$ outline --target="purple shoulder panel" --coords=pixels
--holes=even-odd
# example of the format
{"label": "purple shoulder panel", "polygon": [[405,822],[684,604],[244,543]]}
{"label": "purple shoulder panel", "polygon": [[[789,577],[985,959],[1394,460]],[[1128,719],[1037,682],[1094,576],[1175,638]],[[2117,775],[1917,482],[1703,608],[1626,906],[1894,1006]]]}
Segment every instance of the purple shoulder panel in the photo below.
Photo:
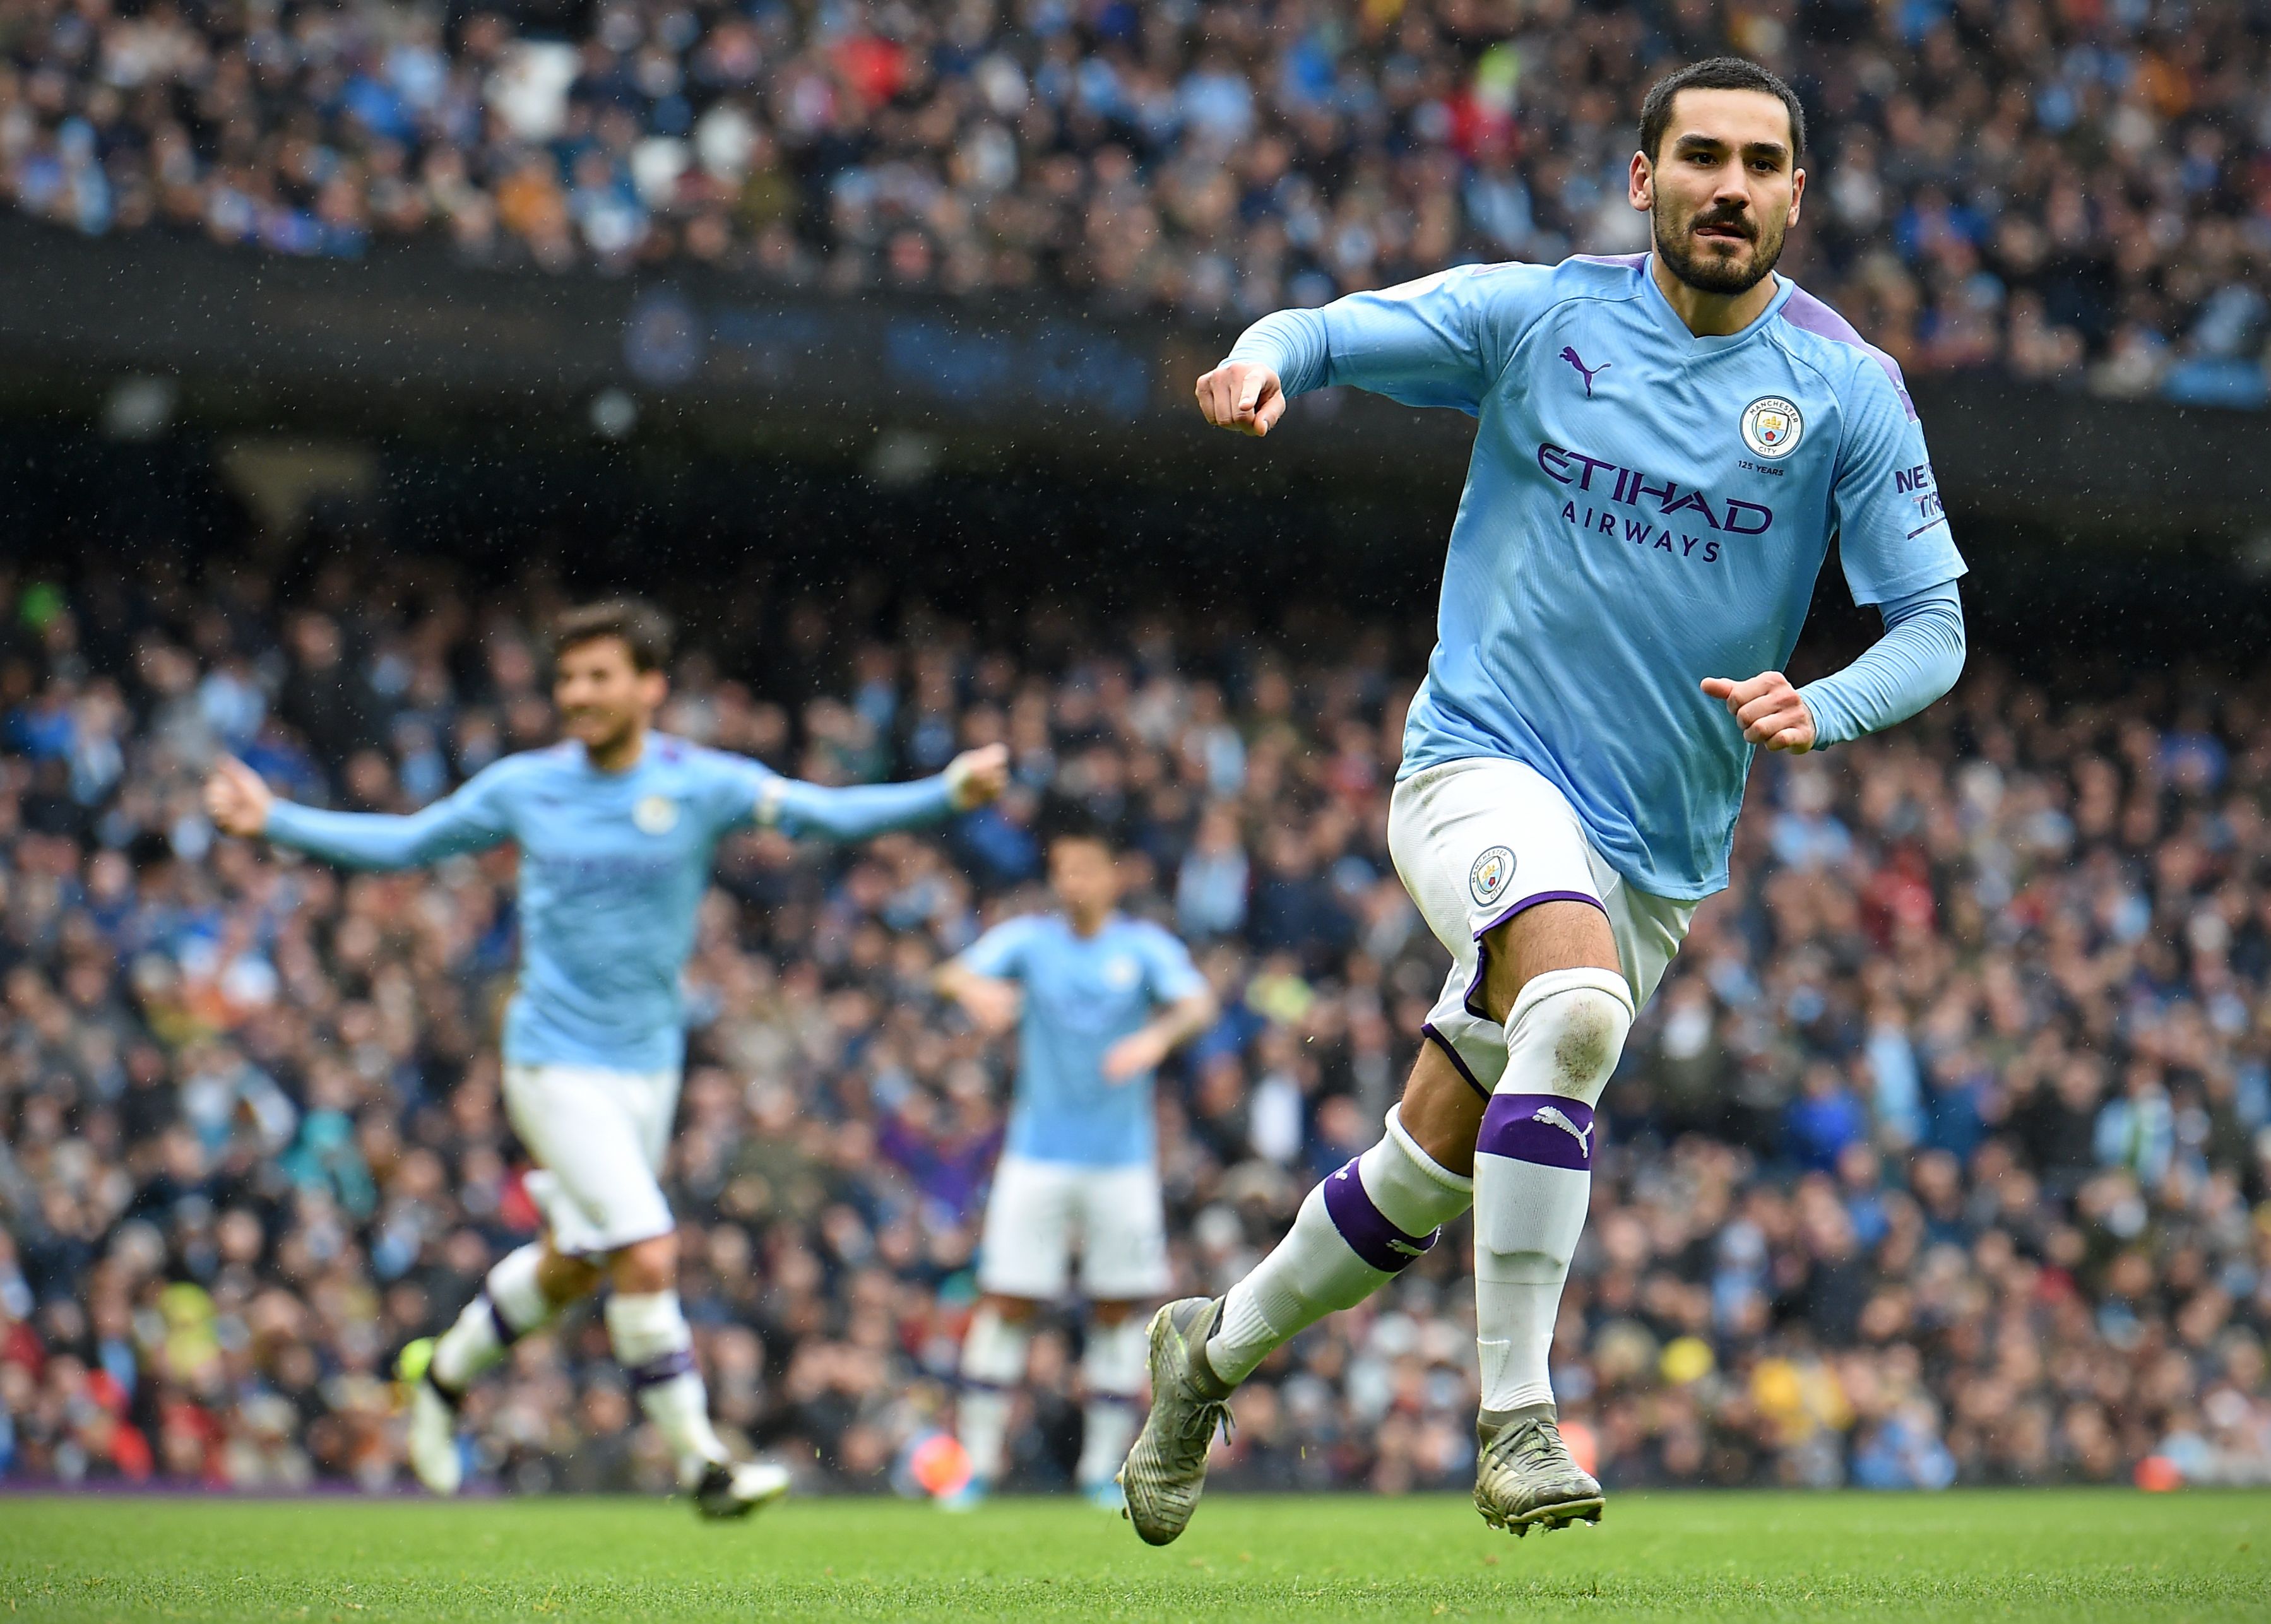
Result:
{"label": "purple shoulder panel", "polygon": [[1778,313],[1781,318],[1796,327],[1836,342],[1861,348],[1878,362],[1895,389],[1909,418],[1914,421],[1917,414],[1897,366],[1888,354],[1867,343],[1850,323],[1823,302],[1801,287],[1794,287]]}

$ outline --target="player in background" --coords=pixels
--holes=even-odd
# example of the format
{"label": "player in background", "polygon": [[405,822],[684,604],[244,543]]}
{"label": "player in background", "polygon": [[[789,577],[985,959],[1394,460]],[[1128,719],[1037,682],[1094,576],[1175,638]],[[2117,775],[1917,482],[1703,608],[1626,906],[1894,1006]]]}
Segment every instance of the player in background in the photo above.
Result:
{"label": "player in background", "polygon": [[[1340,384],[1476,415],[1477,438],[1446,561],[1436,649],[1410,714],[1388,832],[1400,876],[1456,962],[1384,1139],[1313,1190],[1283,1242],[1223,1299],[1173,1302],[1151,1324],[1152,1411],[1122,1472],[1131,1519],[1155,1545],[1180,1533],[1203,1487],[1210,1436],[1229,1393],[1268,1353],[1327,1312],[1359,1302],[1432,1243],[1440,1226],[1473,1204],[1481,1399],[1475,1501],[1488,1523],[1518,1532],[1600,1516],[1601,1490],[1561,1441],[1547,1363],[1564,1280],[1588,1208],[1599,1094],[1701,899],[1724,888],[1733,825],[1754,749],[1817,749],[1905,719],[1953,685],[1965,651],[1954,548],[1916,416],[1894,362],[1773,268],[1805,196],[1803,111],[1783,82],[1747,61],[1719,57],[1671,74],[1647,95],[1628,200],[1651,218],[1652,253],[1473,267],[1259,321],[1196,387],[1208,421],[1255,436],[1270,432],[1293,395]],[[1798,689],[1783,675],[1833,537],[1855,601],[1879,607],[1886,632],[1852,667]]]}
{"label": "player in background", "polygon": [[1083,1494],[1116,1510],[1121,1503],[1113,1477],[1142,1410],[1146,1339],[1138,1306],[1165,1294],[1170,1282],[1153,1107],[1153,1072],[1173,1049],[1213,1024],[1217,1002],[1182,944],[1161,927],[1118,912],[1122,880],[1113,850],[1103,834],[1083,829],[1057,832],[1047,845],[1048,876],[1060,910],[1011,918],[995,926],[937,973],[936,984],[989,1033],[1019,1031],[1019,1058],[1005,1148],[995,1173],[981,1240],[979,1276],[982,1295],[963,1345],[957,1433],[972,1463],[971,1486],[948,1503],[974,1506],[1001,1476],[1008,1412],[1025,1371],[1033,1315],[1040,1304],[1062,1298],[1068,1283],[1068,1252],[1077,1241],[1089,1320],[1082,1371],[1087,1398],[1076,1480]]}
{"label": "player in background", "polygon": [[410,816],[333,813],[281,801],[242,762],[222,761],[205,790],[215,824],[354,868],[401,869],[511,842],[519,847],[520,974],[503,1023],[504,1099],[512,1124],[540,1170],[528,1183],[546,1218],[543,1236],[499,1261],[450,1330],[405,1349],[399,1371],[411,1392],[409,1457],[419,1479],[436,1494],[454,1494],[463,1476],[455,1411],[469,1384],[522,1338],[604,1282],[613,1289],[603,1313],[612,1347],[704,1516],[736,1516],[786,1492],[788,1474],[778,1465],[733,1461],[715,1433],[676,1288],[676,1227],[657,1178],[671,1136],[684,1050],[680,982],[719,837],[751,824],[846,841],[939,821],[996,796],[1006,783],[1006,756],[998,746],[960,756],[937,778],[905,784],[831,789],[785,778],[760,764],[657,733],[651,725],[666,696],[671,624],[649,605],[622,600],[569,612],[556,627],[555,696],[565,739],[492,764],[446,798]]}

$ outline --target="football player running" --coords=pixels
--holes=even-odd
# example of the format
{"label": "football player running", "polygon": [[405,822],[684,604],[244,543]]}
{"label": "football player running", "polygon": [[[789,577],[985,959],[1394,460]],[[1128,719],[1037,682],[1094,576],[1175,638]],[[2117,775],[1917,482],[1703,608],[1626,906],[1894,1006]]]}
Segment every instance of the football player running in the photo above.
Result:
{"label": "football player running", "polygon": [[1057,832],[1047,845],[1048,873],[1059,911],[1014,917],[995,926],[937,973],[937,985],[988,1032],[1019,1032],[1019,1059],[1005,1151],[996,1170],[981,1238],[979,1281],[983,1294],[964,1341],[957,1426],[973,1475],[949,1505],[964,1509],[979,1502],[1001,1475],[1005,1432],[1016,1388],[1024,1379],[1035,1310],[1065,1294],[1075,1242],[1088,1315],[1082,1374],[1087,1397],[1076,1483],[1091,1500],[1117,1510],[1122,1502],[1113,1477],[1142,1410],[1146,1340],[1138,1307],[1164,1294],[1170,1284],[1152,1100],[1154,1070],[1176,1047],[1211,1025],[1218,1010],[1210,989],[1182,944],[1159,926],[1118,913],[1122,875],[1103,833],[1081,828]]}
{"label": "football player running", "polygon": [[456,1493],[463,1474],[456,1412],[470,1382],[603,1281],[612,1288],[603,1313],[613,1352],[676,1458],[681,1482],[704,1516],[737,1516],[786,1493],[790,1477],[780,1465],[733,1459],[714,1430],[676,1287],[676,1228],[658,1178],[673,1128],[684,1047],[680,982],[719,838],[748,824],[844,841],[934,823],[994,798],[1006,784],[1006,753],[995,746],[958,756],[940,777],[908,784],[830,788],[787,779],[757,763],[658,733],[651,724],[666,695],[670,622],[649,605],[622,600],[569,612],[555,629],[555,697],[566,738],[555,746],[500,759],[443,799],[408,817],[327,812],[279,800],[243,763],[225,759],[206,785],[206,807],[218,827],[360,869],[401,869],[511,842],[518,847],[522,963],[503,1032],[504,1101],[514,1128],[540,1170],[528,1180],[546,1223],[541,1237],[504,1256],[448,1330],[405,1349],[398,1371],[411,1392],[408,1453],[415,1475],[434,1494]]}
{"label": "football player running", "polygon": [[[1806,752],[1900,722],[1947,691],[1962,667],[1962,561],[1949,537],[1917,420],[1894,362],[1774,268],[1805,195],[1803,112],[1783,82],[1748,61],[1718,57],[1673,73],[1649,92],[1629,170],[1629,203],[1651,217],[1651,253],[1471,267],[1259,321],[1196,386],[1210,423],[1259,437],[1301,392],[1339,384],[1475,415],[1477,439],[1444,569],[1436,649],[1410,715],[1388,833],[1401,878],[1455,962],[1383,1139],[1310,1192],[1284,1241],[1222,1299],[1172,1302],[1150,1328],[1152,1409],[1121,1475],[1140,1536],[1164,1545],[1188,1523],[1227,1396],[1271,1351],[1327,1313],[1360,1302],[1431,1245],[1441,1225],[1473,1205],[1481,1400],[1474,1500],[1486,1523],[1519,1533],[1601,1516],[1602,1490],[1562,1441],[1547,1364],[1564,1279],[1585,1218],[1600,1129],[1594,1111],[1633,1022],[1680,944],[1698,901],[1725,886],[1732,828],[1754,749]],[[1800,689],[1783,674],[1833,538],[1856,602],[1878,606],[1886,632],[1853,666]]]}

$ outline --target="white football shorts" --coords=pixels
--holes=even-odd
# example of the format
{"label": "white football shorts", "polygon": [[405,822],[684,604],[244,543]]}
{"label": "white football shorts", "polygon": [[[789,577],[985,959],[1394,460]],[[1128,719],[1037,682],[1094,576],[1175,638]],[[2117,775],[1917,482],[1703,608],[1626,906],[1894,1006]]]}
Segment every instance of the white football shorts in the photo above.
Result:
{"label": "white football shorts", "polygon": [[556,1250],[570,1255],[598,1255],[672,1232],[676,1225],[657,1177],[667,1151],[681,1084],[679,1072],[630,1073],[591,1067],[548,1063],[505,1066],[503,1090],[510,1120],[539,1167],[526,1181],[530,1195],[543,1213]]}
{"label": "white football shorts", "polygon": [[1473,757],[1430,766],[1396,786],[1388,829],[1391,854],[1409,894],[1455,962],[1426,1028],[1481,1093],[1492,1092],[1506,1066],[1505,1029],[1482,1013],[1480,938],[1526,908],[1548,900],[1578,900],[1601,907],[1610,924],[1622,969],[1638,1009],[1649,1000],[1687,931],[1697,904],[1654,897],[1629,886],[1595,850],[1566,797],[1534,768],[1511,760]]}
{"label": "white football shorts", "polygon": [[1100,1166],[1037,1160],[1005,1152],[995,1173],[981,1237],[979,1283],[986,1292],[1029,1300],[1053,1300],[1063,1296],[1068,1283],[1070,1250],[1077,1243],[1081,1258],[1080,1285],[1091,1300],[1127,1301],[1164,1295],[1172,1283],[1166,1248],[1164,1203],[1158,1171],[1151,1164]]}

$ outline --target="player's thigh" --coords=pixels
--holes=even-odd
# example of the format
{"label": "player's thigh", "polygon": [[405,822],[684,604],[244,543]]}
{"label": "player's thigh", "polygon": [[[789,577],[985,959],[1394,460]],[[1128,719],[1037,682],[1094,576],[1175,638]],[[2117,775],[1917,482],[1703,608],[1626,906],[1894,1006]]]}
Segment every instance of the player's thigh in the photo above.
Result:
{"label": "player's thigh", "polygon": [[1163,1295],[1172,1283],[1166,1241],[1164,1200],[1157,1168],[1147,1163],[1121,1167],[1089,1169],[1078,1186],[1080,1203],[1081,1282],[1083,1294],[1093,1300],[1128,1301]]}
{"label": "player's thigh", "polygon": [[[1504,1069],[1505,1037],[1485,996],[1493,951],[1507,955],[1515,989],[1526,973],[1590,962],[1616,965],[1600,915],[1602,898],[1590,845],[1565,797],[1532,768],[1510,761],[1480,758],[1431,767],[1398,785],[1390,806],[1390,853],[1415,905],[1454,961],[1426,1029],[1471,1087],[1487,1095]],[[1501,1012],[1510,1001],[1510,991],[1495,1004]],[[1577,955],[1549,965],[1551,954]]]}
{"label": "player's thigh", "polygon": [[1072,1232],[1077,1218],[1078,1169],[1005,1153],[998,1164],[981,1233],[978,1278],[982,1290],[1000,1295],[1042,1300],[1061,1297],[1068,1285]]}
{"label": "player's thigh", "polygon": [[1554,899],[1530,907],[1495,927],[1478,940],[1478,950],[1481,963],[1474,980],[1482,990],[1468,1001],[1495,1020],[1502,1020],[1522,988],[1533,976],[1556,970],[1595,967],[1623,974],[1624,965],[1606,905],[1571,899]]}
{"label": "player's thigh", "polygon": [[599,1254],[670,1233],[674,1225],[647,1151],[641,1076],[574,1066],[507,1066],[503,1091],[509,1118],[542,1173],[530,1181],[530,1191],[544,1211],[556,1248],[572,1256]]}

